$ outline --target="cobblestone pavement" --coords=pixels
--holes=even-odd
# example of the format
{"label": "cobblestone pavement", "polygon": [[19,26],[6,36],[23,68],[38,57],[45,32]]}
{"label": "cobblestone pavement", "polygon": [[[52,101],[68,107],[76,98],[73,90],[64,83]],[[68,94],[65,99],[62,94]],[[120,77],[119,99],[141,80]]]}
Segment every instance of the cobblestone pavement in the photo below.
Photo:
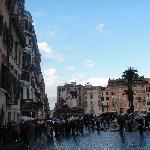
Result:
{"label": "cobblestone pavement", "polygon": [[143,138],[140,137],[138,133],[139,132],[125,133],[125,136],[121,137],[120,136],[118,133],[119,132],[100,132],[99,134],[95,131],[96,132],[87,133],[89,132],[82,134],[84,135],[77,135],[73,137],[62,137],[59,139],[55,139],[55,137],[53,141],[47,141],[47,140],[46,136],[41,137],[31,149],[32,150],[150,150],[150,133],[148,132],[144,133],[144,134]]}

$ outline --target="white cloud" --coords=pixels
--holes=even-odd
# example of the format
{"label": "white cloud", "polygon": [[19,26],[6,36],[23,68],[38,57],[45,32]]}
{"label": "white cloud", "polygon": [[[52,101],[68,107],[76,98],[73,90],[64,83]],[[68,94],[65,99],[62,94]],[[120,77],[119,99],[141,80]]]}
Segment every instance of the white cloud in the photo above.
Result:
{"label": "white cloud", "polygon": [[70,71],[75,71],[75,67],[71,66],[66,66],[66,69]]}
{"label": "white cloud", "polygon": [[[50,68],[44,71],[43,72],[44,79],[45,83],[46,91],[49,101],[50,107],[52,110],[55,106],[56,101],[57,103],[57,86],[62,85],[64,85],[64,82],[62,82],[59,80],[60,78],[59,74],[57,70],[58,69],[52,68]],[[84,85],[89,82],[91,84],[94,86],[106,86],[108,82],[108,78],[96,77],[87,78],[85,73],[81,73],[77,74],[77,76],[75,76],[68,80],[67,83],[75,82],[75,80],[77,84],[81,84]]]}
{"label": "white cloud", "polygon": [[54,108],[54,106],[57,100],[57,86],[61,84],[61,82],[59,82],[58,77],[59,79],[59,75],[56,69],[54,68],[50,68],[47,70],[43,71],[44,80],[45,82],[46,92],[48,96],[50,107],[50,108]]}
{"label": "white cloud", "polygon": [[95,64],[94,60],[86,59],[84,61],[86,69],[87,68],[91,68],[95,66]]}
{"label": "white cloud", "polygon": [[55,68],[51,68],[49,69],[44,71],[44,74],[47,79],[49,79],[56,80],[58,77],[57,70]]}
{"label": "white cloud", "polygon": [[54,30],[49,33],[50,37],[56,37],[58,35],[58,31],[56,30]]}
{"label": "white cloud", "polygon": [[52,96],[48,97],[50,109],[53,110],[55,106],[55,104],[57,101],[57,96]]}
{"label": "white cloud", "polygon": [[73,77],[67,82],[77,82],[75,83],[84,85],[89,82],[91,84],[94,86],[107,86],[109,78],[95,77],[87,78],[85,74],[83,73],[84,74],[80,74],[75,77]]}
{"label": "white cloud", "polygon": [[100,86],[98,85],[103,86],[107,86],[108,82],[109,79],[107,78],[95,77],[91,77],[93,78],[89,78],[86,83],[89,82],[94,86]]}
{"label": "white cloud", "polygon": [[71,47],[70,46],[66,46],[65,49],[67,50],[71,50]]}
{"label": "white cloud", "polygon": [[45,52],[47,55],[49,57],[56,60],[60,61],[64,61],[64,57],[62,53],[55,52],[57,51],[52,47],[49,45],[47,45],[49,44],[45,42],[41,42],[37,44],[39,45],[38,46],[40,50],[41,51]]}
{"label": "white cloud", "polygon": [[69,84],[71,82],[76,82],[81,84],[85,79],[85,73],[81,73],[79,74],[76,76],[75,76],[68,80]]}
{"label": "white cloud", "polygon": [[44,12],[38,11],[40,12],[34,12],[33,15],[36,16],[43,16],[47,14]]}
{"label": "white cloud", "polygon": [[76,17],[71,14],[67,14],[63,16],[60,16],[59,18],[60,20],[67,21],[72,21],[76,20]]}
{"label": "white cloud", "polygon": [[99,24],[96,26],[96,30],[100,33],[105,34],[110,34],[111,32],[111,30],[107,29],[105,25],[106,24]]}

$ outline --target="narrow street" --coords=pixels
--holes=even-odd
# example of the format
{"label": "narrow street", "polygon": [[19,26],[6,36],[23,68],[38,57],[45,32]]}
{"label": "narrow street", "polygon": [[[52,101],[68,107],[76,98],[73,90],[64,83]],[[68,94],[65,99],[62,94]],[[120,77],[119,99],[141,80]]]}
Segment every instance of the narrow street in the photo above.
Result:
{"label": "narrow street", "polygon": [[62,137],[58,139],[53,138],[55,139],[51,141],[48,141],[46,137],[47,136],[44,136],[37,140],[36,144],[30,149],[32,150],[149,150],[150,148],[150,142],[149,144],[150,138],[150,133],[148,132],[144,133],[144,137],[142,138],[140,138],[138,132],[126,133],[124,137],[121,138],[118,132],[100,132],[99,134],[95,131],[96,132],[84,133],[83,135],[79,135],[74,137]]}

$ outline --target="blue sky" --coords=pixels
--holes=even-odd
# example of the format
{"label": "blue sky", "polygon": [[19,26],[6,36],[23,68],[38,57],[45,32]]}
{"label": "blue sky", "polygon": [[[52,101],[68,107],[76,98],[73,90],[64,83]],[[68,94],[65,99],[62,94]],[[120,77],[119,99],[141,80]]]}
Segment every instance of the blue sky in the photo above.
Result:
{"label": "blue sky", "polygon": [[56,101],[56,86],[73,81],[84,84],[89,81],[94,85],[102,85],[106,84],[108,78],[116,78],[121,77],[123,71],[130,66],[134,67],[138,70],[140,75],[144,75],[146,77],[150,77],[150,63],[149,59],[150,55],[150,8],[149,10],[150,0],[82,0],[26,0],[26,9],[30,11],[32,14],[38,41],[39,48],[42,56],[42,60],[41,65],[46,84],[46,89],[49,99],[51,108],[53,108]]}

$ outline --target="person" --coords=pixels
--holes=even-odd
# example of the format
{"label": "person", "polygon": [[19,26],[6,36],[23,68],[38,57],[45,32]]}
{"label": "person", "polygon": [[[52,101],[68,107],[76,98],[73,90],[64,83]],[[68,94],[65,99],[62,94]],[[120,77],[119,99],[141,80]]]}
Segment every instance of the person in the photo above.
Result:
{"label": "person", "polygon": [[96,121],[96,125],[98,133],[100,130],[100,118],[98,117]]}
{"label": "person", "polygon": [[23,147],[29,147],[29,143],[28,132],[28,128],[26,122],[22,123],[21,122],[20,131],[21,138],[23,143],[22,142]]}
{"label": "person", "polygon": [[146,130],[150,131],[149,124],[149,119],[146,115],[145,120],[145,132]]}
{"label": "person", "polygon": [[47,138],[49,141],[50,137],[50,123],[47,123]]}
{"label": "person", "polygon": [[140,136],[142,137],[143,135],[143,131],[144,123],[144,119],[142,117],[137,120],[138,124],[138,128]]}
{"label": "person", "polygon": [[118,117],[119,131],[119,133],[122,137],[124,132],[124,127],[126,120],[126,119],[123,112],[122,111]]}
{"label": "person", "polygon": [[5,138],[6,133],[6,129],[7,128],[0,126],[0,140],[2,145],[3,143],[3,146],[6,142],[6,136]]}

